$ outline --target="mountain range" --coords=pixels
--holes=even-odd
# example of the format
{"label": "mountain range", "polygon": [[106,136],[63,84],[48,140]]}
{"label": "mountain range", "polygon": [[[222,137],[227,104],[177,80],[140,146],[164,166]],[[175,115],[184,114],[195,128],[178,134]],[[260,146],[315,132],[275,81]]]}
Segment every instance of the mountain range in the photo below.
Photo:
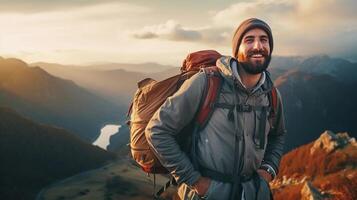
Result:
{"label": "mountain range", "polygon": [[40,66],[45,68],[48,67],[58,67],[62,68],[79,69],[89,70],[100,71],[107,71],[120,69],[126,71],[136,72],[143,73],[156,73],[171,69],[173,66],[168,65],[164,65],[152,62],[142,63],[133,64],[131,63],[123,63],[105,62],[92,64],[84,65],[64,65],[55,63],[39,62],[29,63],[30,66]]}
{"label": "mountain range", "polygon": [[121,64],[119,63],[84,66],[81,67],[77,66],[65,65],[50,63],[38,62],[40,63],[32,63],[31,66],[38,66],[45,70],[52,75],[71,80],[80,86],[96,94],[117,105],[124,105],[128,106],[137,87],[137,82],[149,76],[159,80],[163,78],[179,72],[179,69],[154,63],[132,64]]}
{"label": "mountain range", "polygon": [[111,103],[103,98],[75,84],[73,81],[61,79],[50,74],[41,68],[37,67],[30,67],[24,62],[18,59],[11,58],[7,59],[0,58],[0,105],[4,106],[8,106],[14,109],[23,115],[31,118],[40,123],[50,124],[65,128],[75,134],[88,141],[93,141],[98,135],[102,126],[107,123],[112,122],[116,122],[123,118],[125,108]]}
{"label": "mountain range", "polygon": [[[151,77],[159,80],[180,72],[178,68],[168,68],[163,71],[158,70],[148,73],[140,69],[129,71],[118,69],[111,65],[107,67],[93,66],[86,68],[75,66],[65,66],[56,64],[36,63],[41,67],[35,66],[29,67],[28,64],[18,59],[0,59],[0,106],[9,106],[10,108],[0,108],[0,147],[1,159],[5,164],[1,168],[2,186],[1,197],[7,195],[17,195],[18,191],[25,190],[24,194],[33,197],[35,191],[41,187],[58,179],[92,168],[101,166],[105,161],[114,158],[114,154],[103,151],[84,142],[91,142],[98,136],[100,128],[105,124],[111,122],[123,124],[126,109],[136,89],[138,81],[146,77]],[[317,190],[316,195],[336,195],[326,183],[331,179],[324,179],[319,171],[336,167],[335,171],[322,172],[326,177],[331,177],[342,185],[346,183],[335,177],[354,177],[356,163],[350,163],[351,159],[356,161],[354,153],[342,153],[329,157],[332,153],[351,148],[347,145],[328,152],[317,150],[318,154],[306,154],[312,146],[316,149],[330,146],[326,142],[312,143],[306,148],[293,149],[313,141],[324,130],[328,129],[334,132],[349,132],[352,137],[356,137],[357,129],[353,116],[357,111],[357,95],[354,91],[357,85],[357,64],[345,60],[332,58],[325,56],[315,56],[311,57],[276,57],[269,68],[276,85],[281,93],[284,102],[287,128],[286,151],[306,153],[289,153],[289,159],[283,158],[280,172],[289,178],[277,177],[285,184],[276,181],[274,195],[278,198],[289,194],[280,191],[291,191],[295,195]],[[119,132],[111,137],[108,150],[122,156],[128,152],[126,145],[129,139],[129,129],[123,125]],[[283,180],[297,181],[293,179],[297,173],[304,174],[306,182],[297,188],[287,186]],[[309,160],[309,155],[321,163],[329,160],[328,164],[319,165],[313,161],[308,168],[299,167],[290,169],[290,165],[295,162],[294,158],[298,158],[294,166],[303,163],[303,159]],[[331,141],[336,139],[322,139],[325,138],[344,138],[351,143],[347,136],[323,136],[319,141]],[[118,178],[110,177],[106,183],[112,193],[112,179],[115,183]],[[343,169],[348,169],[345,174],[333,174]],[[84,196],[88,191],[81,191],[79,196]],[[22,180],[20,177],[29,177],[28,182]],[[23,199],[20,194],[16,199]],[[345,193],[351,190],[344,188]],[[352,181],[350,185],[357,185]],[[10,177],[15,177],[12,182]],[[348,171],[352,167],[352,172]]]}
{"label": "mountain range", "polygon": [[319,136],[315,133],[321,132],[327,129],[337,132],[349,132],[353,138],[357,136],[357,125],[354,121],[354,116],[357,111],[357,93],[354,92],[357,85],[357,63],[351,63],[345,60],[331,58],[326,56],[317,56],[299,60],[300,58],[292,59],[292,64],[290,68],[279,66],[272,66],[271,74],[275,77],[275,85],[281,93],[284,105],[288,133],[286,140],[286,151],[307,143]]}
{"label": "mountain range", "polygon": [[87,170],[99,167],[106,162],[115,158],[114,154],[105,151],[89,144],[78,137],[61,128],[39,124],[28,118],[23,117],[19,113],[8,107],[0,107],[0,178],[0,199],[12,199],[21,200],[34,199],[37,193],[45,186],[57,180],[62,179]]}
{"label": "mountain range", "polygon": [[[346,60],[331,57],[324,55],[319,56],[303,57],[273,57],[272,61],[268,69],[277,87],[281,93],[285,109],[286,122],[288,131],[285,152],[303,144],[307,143],[318,137],[317,133],[321,132],[326,129],[329,129],[337,132],[346,131],[350,133],[352,137],[357,137],[357,124],[353,122],[353,116],[357,111],[357,94],[353,92],[357,86],[357,63],[352,63]],[[171,68],[164,71],[146,74],[143,70],[138,74],[139,69],[131,69],[132,72],[119,69],[103,70],[93,67],[86,69],[52,64],[40,63],[39,65],[53,75],[72,80],[83,87],[104,98],[109,101],[114,102],[120,105],[129,105],[133,94],[137,88],[137,82],[142,79],[149,77],[159,80],[166,78],[179,73],[179,67]],[[117,146],[124,143],[113,138],[120,138],[118,135],[113,135],[111,146]],[[122,134],[128,134],[128,132],[121,131]],[[124,139],[130,136],[126,135]]]}
{"label": "mountain range", "polygon": [[[269,70],[273,79],[282,96],[285,112],[286,124],[288,132],[286,138],[285,153],[299,146],[310,142],[317,137],[319,133],[327,129],[337,132],[349,132],[352,137],[357,137],[357,125],[354,121],[354,116],[357,111],[357,93],[353,91],[357,88],[357,63],[352,63],[346,60],[335,58],[331,58],[322,54],[322,56],[304,57],[277,57],[273,59]],[[178,73],[179,68],[174,68],[161,73],[148,74],[149,76],[158,79]],[[130,134],[124,131],[112,136],[111,142],[115,144],[120,143],[117,138],[123,138],[124,136],[118,137],[119,134]]]}

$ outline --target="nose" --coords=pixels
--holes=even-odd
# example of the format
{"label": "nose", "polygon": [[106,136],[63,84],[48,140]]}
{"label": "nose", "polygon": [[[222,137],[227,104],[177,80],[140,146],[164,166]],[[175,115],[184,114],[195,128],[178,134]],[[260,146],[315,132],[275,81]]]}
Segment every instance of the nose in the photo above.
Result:
{"label": "nose", "polygon": [[262,49],[262,45],[263,46],[260,40],[256,40],[255,39],[254,44],[253,48],[255,49],[259,49],[258,50]]}

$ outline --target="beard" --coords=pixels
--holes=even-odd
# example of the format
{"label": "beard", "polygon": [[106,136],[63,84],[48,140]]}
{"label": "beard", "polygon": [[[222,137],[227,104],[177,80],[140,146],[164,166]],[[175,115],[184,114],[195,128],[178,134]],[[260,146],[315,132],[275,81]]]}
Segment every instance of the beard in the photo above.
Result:
{"label": "beard", "polygon": [[[253,50],[248,52],[247,56],[241,55],[239,57],[239,62],[245,71],[250,74],[259,74],[266,70],[267,69],[271,59],[271,58],[270,54],[269,56],[267,50],[263,49],[261,50]],[[255,54],[260,54],[264,57],[263,62],[257,61],[252,60],[252,56]]]}

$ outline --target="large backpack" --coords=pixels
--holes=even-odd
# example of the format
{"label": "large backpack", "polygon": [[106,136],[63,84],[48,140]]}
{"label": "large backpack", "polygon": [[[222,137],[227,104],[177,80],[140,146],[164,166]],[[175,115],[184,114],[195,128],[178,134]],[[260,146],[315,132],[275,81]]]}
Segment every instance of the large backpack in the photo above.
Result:
{"label": "large backpack", "polygon": [[[134,160],[141,166],[142,170],[148,173],[158,174],[159,173],[164,174],[169,172],[161,164],[153,152],[150,148],[145,135],[145,130],[148,123],[151,118],[164,102],[178,90],[185,81],[202,69],[206,74],[207,82],[201,101],[200,106],[192,124],[194,124],[195,128],[200,128],[204,127],[212,113],[214,108],[213,106],[217,99],[221,85],[222,79],[216,66],[216,60],[221,57],[221,54],[213,50],[204,50],[189,54],[184,61],[181,68],[181,73],[167,79],[158,82],[150,78],[146,78],[138,83],[138,88],[135,94],[127,115],[130,119],[128,123],[130,127],[130,142],[131,154]],[[271,115],[274,116],[277,106],[277,95],[275,87],[269,94],[269,99],[271,103],[272,111]],[[195,131],[193,130],[187,130],[187,126],[183,131],[184,133],[179,135],[184,135],[183,140],[189,139],[190,135],[186,134]],[[188,129],[193,129],[192,126],[188,126]],[[184,151],[189,149],[183,149]]]}
{"label": "large backpack", "polygon": [[168,97],[172,96],[181,86],[185,81],[202,69],[204,69],[208,79],[205,95],[205,101],[202,102],[197,117],[195,118],[201,122],[205,122],[211,109],[208,105],[215,100],[218,93],[218,89],[220,85],[220,77],[217,75],[218,71],[216,67],[211,67],[216,65],[216,60],[221,57],[221,54],[213,50],[204,50],[189,54],[184,61],[181,68],[181,73],[167,79],[158,82],[150,78],[146,78],[138,83],[138,88],[135,94],[128,113],[130,129],[130,144],[132,157],[141,167],[146,173],[169,173],[161,164],[151,150],[145,136],[145,129],[149,121],[153,115],[160,107],[164,103]]}

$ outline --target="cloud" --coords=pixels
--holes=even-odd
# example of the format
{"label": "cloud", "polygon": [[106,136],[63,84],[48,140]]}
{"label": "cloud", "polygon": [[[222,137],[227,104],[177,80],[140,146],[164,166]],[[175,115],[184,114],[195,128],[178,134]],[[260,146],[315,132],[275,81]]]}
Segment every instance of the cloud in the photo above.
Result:
{"label": "cloud", "polygon": [[[163,62],[172,64],[181,61],[181,57],[191,51],[213,48],[230,55],[231,39],[236,28],[244,19],[251,17],[258,17],[269,23],[272,28],[274,37],[274,54],[287,55],[328,54],[332,56],[347,56],[356,58],[357,40],[357,12],[355,12],[357,1],[351,0],[254,0],[236,1],[232,0],[216,3],[207,2],[204,6],[198,2],[182,3],[173,4],[161,1],[157,1],[101,0],[14,0],[10,1],[0,0],[0,27],[3,28],[0,35],[0,53],[16,55],[20,52],[35,52],[31,55],[19,55],[24,56],[30,60],[40,60],[48,57],[57,62],[74,60],[75,62],[108,61],[139,62],[137,60]],[[77,50],[72,53],[71,49]],[[62,52],[57,50],[67,50]]]}
{"label": "cloud", "polygon": [[254,0],[247,2],[240,2],[232,5],[227,8],[217,12],[213,17],[213,21],[216,26],[220,26],[237,27],[239,23],[248,18],[253,18],[251,17],[259,18],[263,18],[267,20],[272,19],[278,20],[277,16],[288,16],[294,8],[289,1],[279,0],[271,1],[273,0]]}
{"label": "cloud", "polygon": [[230,39],[230,29],[219,27],[206,26],[204,27],[190,28],[184,27],[176,21],[172,20],[168,20],[166,23],[157,25],[147,26],[141,29],[142,30],[132,31],[131,35],[137,39],[157,39],[173,41],[182,42],[186,42],[206,44],[210,45],[214,47],[221,46],[228,46]]}
{"label": "cloud", "polygon": [[102,0],[99,2],[95,0],[75,0],[77,1],[69,0],[15,0],[10,0],[12,1],[4,0],[0,0],[0,12],[4,13],[9,12],[14,13],[31,13],[46,12],[50,11],[59,10],[71,9],[84,6],[101,4],[104,3],[113,2],[113,0]]}
{"label": "cloud", "polygon": [[[194,43],[202,43],[217,46],[229,46],[234,31],[239,24],[244,20],[248,18],[255,17],[260,18],[267,22],[271,25],[276,41],[278,53],[285,54],[313,53],[323,49],[327,54],[326,45],[332,43],[328,40],[342,34],[343,31],[356,29],[357,22],[356,15],[353,8],[357,5],[354,0],[316,0],[312,1],[308,0],[254,0],[235,3],[225,8],[215,12],[210,10],[211,18],[201,24],[205,27],[199,27],[189,28],[173,20],[170,20],[163,24],[147,26],[142,29],[132,33],[133,37],[139,39],[158,39],[176,41],[182,41]],[[311,45],[314,47],[306,50],[307,45]],[[295,46],[295,48],[290,47]]]}
{"label": "cloud", "polygon": [[233,30],[244,20],[248,18],[255,17],[262,19],[268,23],[272,27],[275,43],[276,41],[276,53],[281,54],[319,54],[321,53],[332,54],[351,50],[356,48],[356,43],[351,42],[351,35],[357,35],[357,13],[355,10],[357,3],[355,0],[259,0],[255,0],[247,2],[239,2],[231,5],[225,9],[219,11],[214,14],[212,20],[215,27],[228,27]]}
{"label": "cloud", "polygon": [[197,31],[192,29],[184,28],[174,20],[168,20],[166,23],[157,25],[147,26],[143,28],[144,29],[137,31],[132,32],[132,36],[138,39],[147,39],[160,38],[173,41],[196,41],[201,39],[202,35]]}
{"label": "cloud", "polygon": [[355,11],[357,4],[356,0],[313,0],[315,1],[307,0],[254,0],[247,2],[240,2],[232,5],[216,13],[213,18],[214,23],[219,26],[235,26],[245,19],[252,17],[262,18],[276,24],[282,24],[294,22],[299,24],[312,25],[320,25],[333,22],[341,22],[341,20],[355,21],[357,14]]}
{"label": "cloud", "polygon": [[135,33],[132,35],[136,38],[141,39],[149,39],[156,38],[160,37],[156,34],[151,32],[143,32],[139,33]]}

